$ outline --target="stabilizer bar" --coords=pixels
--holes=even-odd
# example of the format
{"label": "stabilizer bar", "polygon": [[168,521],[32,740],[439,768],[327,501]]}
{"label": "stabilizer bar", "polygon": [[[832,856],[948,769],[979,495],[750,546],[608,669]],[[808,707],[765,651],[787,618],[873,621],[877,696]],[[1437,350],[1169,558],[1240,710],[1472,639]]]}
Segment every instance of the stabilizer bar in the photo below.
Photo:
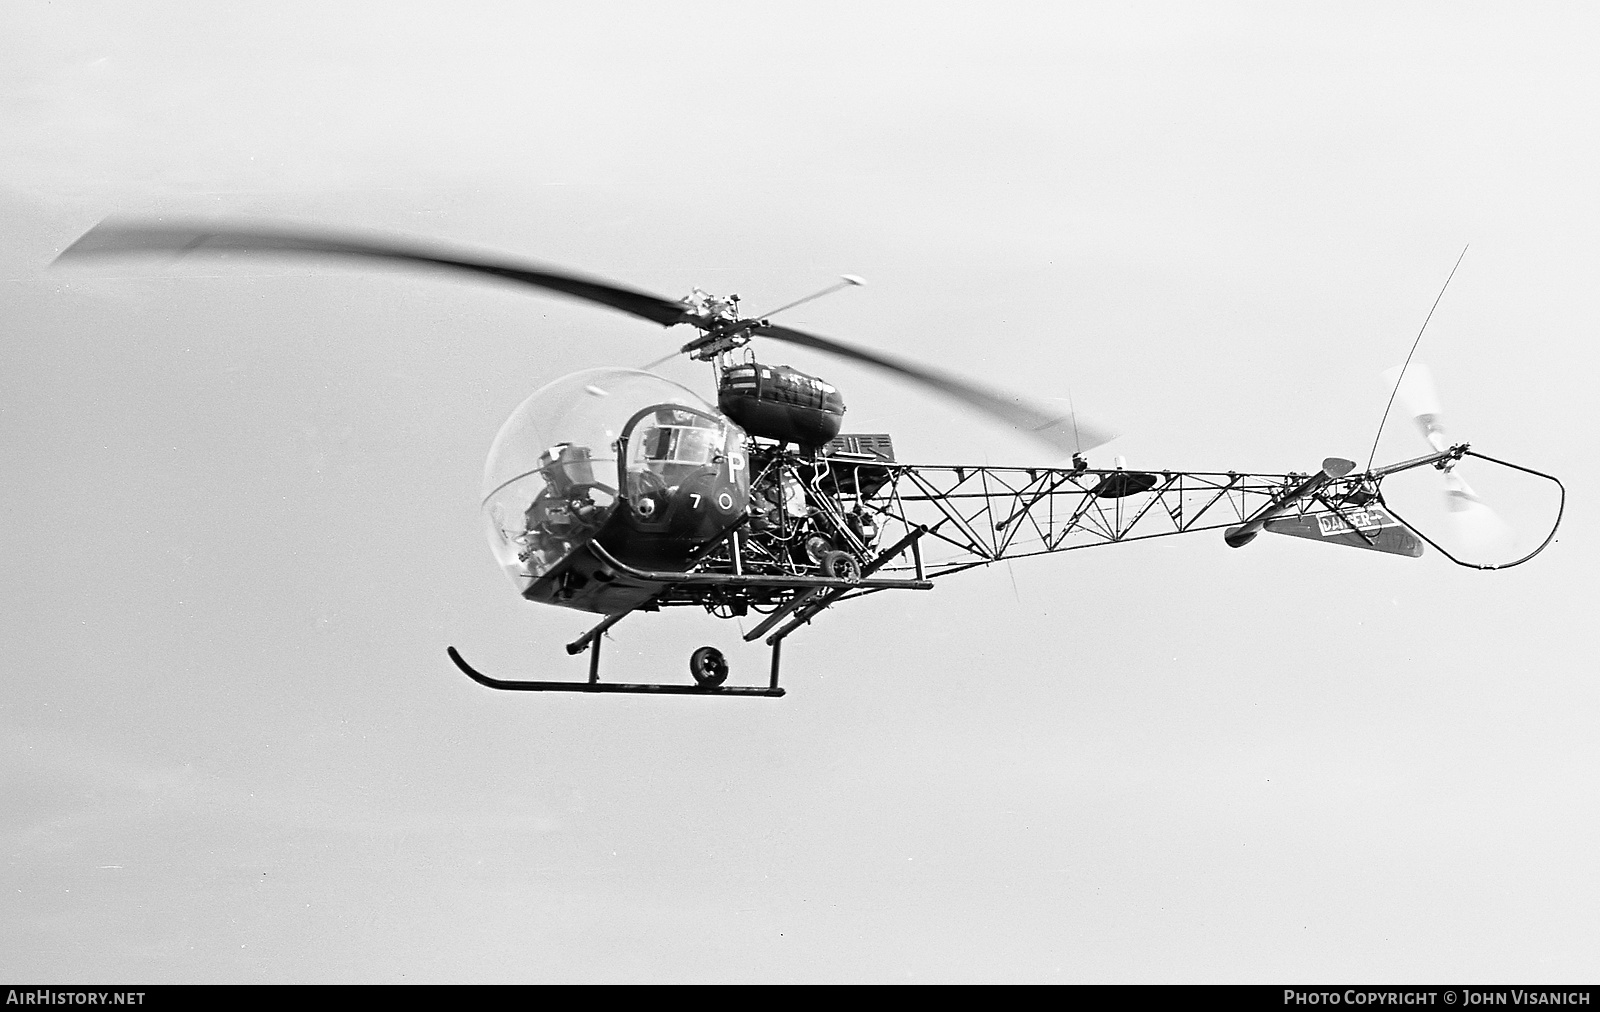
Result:
{"label": "stabilizer bar", "polygon": [[1354,461],[1331,457],[1324,460],[1320,471],[1297,486],[1276,497],[1241,526],[1229,528],[1225,533],[1225,541],[1230,547],[1239,548],[1251,542],[1263,528],[1267,522],[1308,496],[1312,495],[1329,482],[1347,474],[1356,467]]}

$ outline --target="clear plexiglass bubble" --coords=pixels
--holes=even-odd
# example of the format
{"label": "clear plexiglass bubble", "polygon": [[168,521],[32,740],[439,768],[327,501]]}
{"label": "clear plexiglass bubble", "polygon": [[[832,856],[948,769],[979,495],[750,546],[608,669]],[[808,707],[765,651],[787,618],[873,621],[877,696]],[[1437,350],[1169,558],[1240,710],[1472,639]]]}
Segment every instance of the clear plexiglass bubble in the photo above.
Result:
{"label": "clear plexiglass bubble", "polygon": [[486,463],[481,502],[491,548],[499,564],[520,592],[595,534],[618,502],[617,442],[628,422],[647,406],[675,404],[710,413],[715,410],[691,390],[651,373],[621,368],[600,368],[572,374],[541,388],[525,400],[505,422],[493,444]]}

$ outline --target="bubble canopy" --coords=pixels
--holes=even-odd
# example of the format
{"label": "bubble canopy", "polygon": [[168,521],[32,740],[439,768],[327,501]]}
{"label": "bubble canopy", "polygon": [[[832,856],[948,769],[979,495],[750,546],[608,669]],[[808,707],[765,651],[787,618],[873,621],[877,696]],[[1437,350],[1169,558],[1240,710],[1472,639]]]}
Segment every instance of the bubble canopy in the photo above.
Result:
{"label": "bubble canopy", "polygon": [[546,385],[524,400],[502,426],[490,450],[485,467],[481,503],[491,550],[520,592],[590,538],[610,516],[619,502],[617,444],[629,422],[647,405],[676,405],[715,415],[714,409],[690,389],[648,372],[620,368],[599,368],[571,374]]}

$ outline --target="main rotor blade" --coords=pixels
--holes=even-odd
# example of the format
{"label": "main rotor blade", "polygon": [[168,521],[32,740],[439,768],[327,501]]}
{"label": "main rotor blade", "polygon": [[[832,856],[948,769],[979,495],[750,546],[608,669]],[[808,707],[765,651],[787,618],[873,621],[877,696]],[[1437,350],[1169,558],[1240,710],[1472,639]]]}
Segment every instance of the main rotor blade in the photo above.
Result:
{"label": "main rotor blade", "polygon": [[354,236],[279,227],[236,227],[204,222],[171,224],[107,221],[94,227],[60,255],[58,259],[146,253],[184,254],[196,250],[238,250],[247,252],[386,260],[462,271],[495,277],[593,302],[666,326],[686,321],[686,304],[608,282],[531,264],[521,264],[460,253],[414,240]]}
{"label": "main rotor blade", "polygon": [[[698,320],[684,303],[611,283],[537,265],[517,263],[449,250],[417,240],[357,236],[287,227],[235,226],[203,221],[171,223],[105,220],[60,254],[57,260],[101,256],[158,253],[183,254],[200,250],[228,251],[383,260],[476,273],[593,302],[666,326]],[[1073,415],[1035,406],[1015,396],[981,387],[945,373],[782,326],[756,325],[750,332],[871,365],[907,378],[1012,424],[1062,452],[1084,451],[1110,441],[1116,434],[1100,427],[1075,422]]]}
{"label": "main rotor blade", "polygon": [[824,352],[870,365],[907,378],[1019,428],[1048,445],[1065,453],[1086,451],[1115,439],[1116,433],[1075,419],[1071,412],[1064,413],[1033,404],[1016,396],[982,387],[944,372],[852,346],[787,327],[767,324],[752,327],[753,334]]}

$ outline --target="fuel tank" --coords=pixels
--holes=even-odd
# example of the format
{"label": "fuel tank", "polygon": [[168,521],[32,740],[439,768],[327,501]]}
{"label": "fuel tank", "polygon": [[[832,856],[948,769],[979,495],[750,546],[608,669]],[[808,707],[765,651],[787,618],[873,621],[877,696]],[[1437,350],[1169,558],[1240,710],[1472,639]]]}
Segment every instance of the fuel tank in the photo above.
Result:
{"label": "fuel tank", "polygon": [[752,435],[784,442],[794,442],[807,449],[823,446],[839,434],[845,409],[843,399],[837,388],[818,378],[789,367],[752,363],[730,367],[723,371],[718,393],[718,405],[725,414]]}

